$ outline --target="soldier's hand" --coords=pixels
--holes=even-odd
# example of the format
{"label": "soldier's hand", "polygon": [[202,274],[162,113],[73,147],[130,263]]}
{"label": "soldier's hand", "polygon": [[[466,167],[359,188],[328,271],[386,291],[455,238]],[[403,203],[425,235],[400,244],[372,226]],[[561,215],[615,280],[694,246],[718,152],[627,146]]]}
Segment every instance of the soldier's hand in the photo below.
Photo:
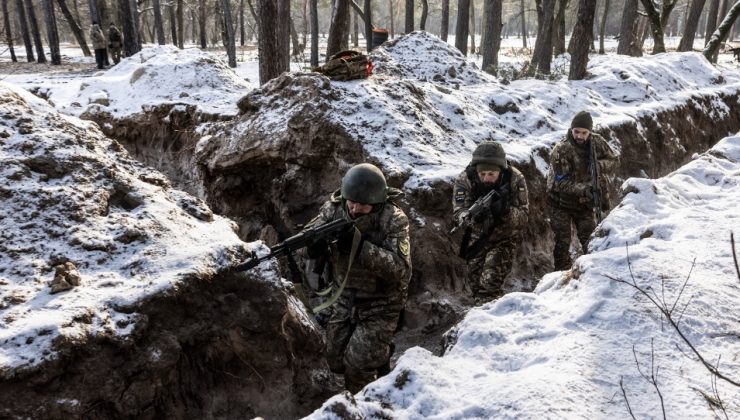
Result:
{"label": "soldier's hand", "polygon": [[320,240],[309,243],[306,249],[307,256],[312,259],[315,259],[327,253],[328,249],[328,242],[324,239],[320,239]]}
{"label": "soldier's hand", "polygon": [[505,215],[509,212],[510,208],[509,201],[508,199],[502,197],[502,198],[496,201],[491,203],[491,213],[494,217],[499,218]]}
{"label": "soldier's hand", "polygon": [[[355,229],[356,228],[352,227],[346,230],[339,235],[336,243],[337,249],[340,253],[345,254],[350,254],[351,252],[353,240],[354,240]],[[362,245],[362,239],[358,245],[358,253]]]}

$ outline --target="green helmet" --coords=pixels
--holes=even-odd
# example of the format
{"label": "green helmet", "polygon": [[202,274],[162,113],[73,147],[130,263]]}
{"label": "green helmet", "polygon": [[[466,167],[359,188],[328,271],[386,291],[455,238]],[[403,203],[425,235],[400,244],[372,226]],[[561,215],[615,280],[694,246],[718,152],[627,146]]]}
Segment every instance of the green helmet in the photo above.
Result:
{"label": "green helmet", "polygon": [[387,198],[387,186],[385,178],[381,170],[372,164],[365,163],[354,166],[347,171],[342,180],[341,185],[341,195],[343,199],[365,204],[377,204],[385,202]]}
{"label": "green helmet", "polygon": [[493,141],[486,141],[477,146],[473,153],[472,164],[474,165],[481,163],[495,165],[505,170],[508,166],[505,152],[500,143]]}

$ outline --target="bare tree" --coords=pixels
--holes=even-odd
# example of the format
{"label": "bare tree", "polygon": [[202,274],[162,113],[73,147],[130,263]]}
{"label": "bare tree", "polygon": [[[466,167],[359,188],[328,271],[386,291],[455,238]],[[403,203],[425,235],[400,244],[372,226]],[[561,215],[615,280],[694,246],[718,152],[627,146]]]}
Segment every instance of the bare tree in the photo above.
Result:
{"label": "bare tree", "polygon": [[240,45],[243,46],[245,45],[246,36],[245,25],[244,1],[245,0],[240,0],[238,14],[239,12],[239,23],[240,41]]}
{"label": "bare tree", "polygon": [[344,49],[343,47],[347,42],[349,31],[349,26],[350,0],[335,0],[332,15],[327,42],[327,58],[336,53]]}
{"label": "bare tree", "polygon": [[123,45],[126,56],[132,56],[141,50],[141,46],[139,42],[139,38],[138,27],[136,23],[138,19],[138,11],[134,8],[132,8],[132,2],[128,0],[120,0],[119,5],[122,28],[124,39]]}
{"label": "bare tree", "polygon": [[[257,5],[257,16],[259,63],[259,76],[261,85],[289,70],[290,60],[290,31],[289,27],[290,15],[290,0],[258,0]],[[348,12],[349,5],[344,1]],[[345,17],[345,27],[347,22]],[[346,34],[346,30],[342,32]]]}
{"label": "bare tree", "polygon": [[37,19],[33,5],[32,0],[26,0],[26,11],[28,16],[28,20],[30,27],[36,51],[38,63],[44,63],[47,61],[45,55],[42,42]]}
{"label": "bare tree", "polygon": [[525,0],[520,0],[520,11],[521,33],[523,45],[523,48],[527,48],[527,38],[526,21],[525,4]]}
{"label": "bare tree", "polygon": [[581,80],[585,77],[588,61],[588,53],[592,42],[594,17],[596,9],[596,0],[580,0],[579,3],[576,23],[573,32],[571,40],[572,46],[572,51],[569,75],[569,80]]}
{"label": "bare tree", "polygon": [[319,62],[319,41],[318,2],[317,0],[309,0],[309,11],[311,31],[311,40],[310,63],[311,67],[317,67]]}
{"label": "bare tree", "polygon": [[162,45],[166,44],[164,31],[163,22],[159,0],[152,0],[152,5],[154,16],[154,25],[157,38],[158,45]]}
{"label": "bare tree", "polygon": [[552,54],[552,37],[547,35],[551,34],[554,18],[554,12],[555,0],[537,0],[538,27],[537,36],[530,68],[529,72],[531,76],[536,71],[542,74],[549,74],[550,70]]}
{"label": "bare tree", "polygon": [[705,0],[691,0],[690,8],[684,29],[683,35],[677,49],[679,51],[691,51],[693,48],[694,41],[700,17],[705,4]]}
{"label": "bare tree", "polygon": [[483,37],[481,43],[482,65],[483,71],[489,71],[498,67],[498,54],[500,46],[502,21],[502,0],[484,0],[484,18]]}
{"label": "bare tree", "polygon": [[26,57],[28,62],[34,62],[35,58],[33,50],[33,45],[31,41],[30,32],[28,26],[23,0],[16,0],[16,11],[18,15],[18,19],[20,23],[21,31],[24,42],[26,53]]}
{"label": "bare tree", "polygon": [[677,3],[677,0],[663,0],[660,13],[652,0],[641,0],[642,3],[648,16],[654,41],[654,45],[652,53],[655,54],[666,52],[664,41],[664,31],[671,13]]}
{"label": "bare tree", "polygon": [[47,39],[49,44],[51,64],[54,65],[61,65],[61,57],[59,43],[59,38],[57,24],[52,0],[42,0],[42,6],[44,13],[45,21],[47,32]]}
{"label": "bare tree", "polygon": [[709,7],[709,11],[707,13],[707,17],[705,25],[705,47],[710,39],[712,34],[717,26],[717,17],[719,10],[720,0],[711,0]]}
{"label": "bare tree", "polygon": [[409,34],[407,33],[413,32],[414,28],[414,0],[405,0],[405,20],[404,33]]}
{"label": "bare tree", "polygon": [[610,0],[605,0],[600,28],[599,47],[599,54],[605,54],[604,42],[605,34],[605,30],[610,4]]}
{"label": "bare tree", "polygon": [[463,55],[467,55],[467,45],[469,18],[470,0],[458,0],[457,6],[458,6],[456,25],[456,34],[455,47],[462,52]]}
{"label": "bare tree", "polygon": [[390,36],[392,39],[395,35],[395,26],[394,21],[395,23],[394,2],[396,0],[388,0],[389,9],[390,31]]}
{"label": "bare tree", "polygon": [[368,52],[372,50],[373,46],[373,36],[372,13],[371,0],[364,0],[364,7],[363,5],[364,13],[364,20],[363,18],[364,26],[364,31],[366,43],[366,48]]}
{"label": "bare tree", "polygon": [[740,14],[740,0],[736,0],[734,4],[716,30],[712,35],[703,52],[704,56],[711,62],[716,62],[720,45],[728,36],[733,24],[737,19]]}
{"label": "bare tree", "polygon": [[475,37],[476,33],[475,16],[475,0],[470,0],[470,40],[471,42],[469,51],[472,55],[476,53],[476,46]]}
{"label": "bare tree", "polygon": [[446,42],[448,37],[449,27],[449,4],[450,0],[442,0],[441,9],[440,35],[441,39]]}
{"label": "bare tree", "polygon": [[[169,19],[172,44],[177,47],[178,34],[177,29],[177,21],[174,1],[172,0],[167,4]],[[205,48],[206,42],[205,35],[206,37],[205,24],[204,20],[202,29],[199,29],[199,35],[204,45],[200,48]],[[200,14],[199,17],[199,24],[200,22]]]}
{"label": "bare tree", "polygon": [[[351,20],[350,24],[351,28],[351,43],[353,48],[359,48],[359,19],[356,14],[350,14]],[[368,48],[369,46],[371,44],[368,44]]]}
{"label": "bare tree", "polygon": [[184,40],[185,36],[184,31],[184,4],[183,0],[177,0],[177,10],[176,8],[177,22],[178,42],[177,44],[178,48],[183,49],[184,47]]}
{"label": "bare tree", "polygon": [[556,56],[562,54],[566,51],[565,46],[565,12],[569,4],[569,0],[557,0],[557,13],[554,19],[552,36],[553,38],[553,54]]}
{"label": "bare tree", "polygon": [[638,0],[625,0],[620,29],[620,35],[617,51],[618,54],[625,55],[634,55],[634,46],[638,44],[636,37],[636,29],[638,21]]}
{"label": "bare tree", "polygon": [[425,31],[426,29],[426,23],[428,12],[428,1],[426,0],[421,0],[422,10],[420,20],[420,30]]}
{"label": "bare tree", "polygon": [[[226,45],[229,67],[236,68],[237,66],[236,59],[235,38],[235,34],[230,4],[230,0],[223,0],[222,6],[223,12],[226,36],[227,36],[227,45]],[[292,19],[291,24],[292,26]]]}
{"label": "bare tree", "polygon": [[12,62],[17,62],[17,58],[14,51],[12,33],[11,31],[9,14],[7,4],[7,0],[2,0],[2,8],[5,30],[6,40],[11,56]]}
{"label": "bare tree", "polygon": [[91,56],[91,53],[85,39],[84,32],[73,15],[66,3],[66,0],[56,0],[59,7],[80,47],[82,51],[85,56]]}

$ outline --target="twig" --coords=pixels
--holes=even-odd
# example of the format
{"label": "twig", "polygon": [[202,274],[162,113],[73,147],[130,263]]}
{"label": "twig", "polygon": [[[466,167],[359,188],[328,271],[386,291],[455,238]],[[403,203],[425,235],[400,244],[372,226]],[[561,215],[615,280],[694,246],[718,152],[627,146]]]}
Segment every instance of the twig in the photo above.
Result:
{"label": "twig", "polygon": [[658,381],[659,367],[655,367],[655,361],[653,339],[651,339],[651,359],[650,376],[644,373],[640,367],[639,361],[636,353],[635,346],[632,347],[633,354],[638,371],[643,378],[654,386],[659,397],[661,404],[662,411],[664,420],[667,419],[665,410],[664,401],[662,394],[659,388]]}
{"label": "twig", "polygon": [[738,264],[738,260],[735,248],[734,234],[732,231],[730,236],[731,242],[732,251],[734,263],[736,269],[737,277],[738,275],[738,280],[740,280],[740,267]]}
{"label": "twig", "polygon": [[626,391],[623,384],[623,377],[620,377],[620,379],[619,383],[624,399],[626,405],[629,413],[632,419],[637,420],[636,419],[631,409],[626,393]]}
{"label": "twig", "polygon": [[694,269],[696,262],[696,258],[694,258],[688,274],[671,309],[671,310],[668,312],[672,314],[676,306],[676,305],[680,299]]}

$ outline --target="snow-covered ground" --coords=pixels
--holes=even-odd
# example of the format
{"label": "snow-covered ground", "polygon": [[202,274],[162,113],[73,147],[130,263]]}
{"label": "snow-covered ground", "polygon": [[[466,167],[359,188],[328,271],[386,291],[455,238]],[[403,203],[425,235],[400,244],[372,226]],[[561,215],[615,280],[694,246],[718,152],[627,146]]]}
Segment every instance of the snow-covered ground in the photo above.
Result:
{"label": "snow-covered ground", "polygon": [[[725,418],[725,414],[707,402],[716,395],[724,402],[727,418],[740,417],[740,387],[716,378],[714,394],[711,374],[661,316],[656,306],[632,287],[612,279],[633,281],[659,302],[665,302],[684,335],[705,360],[736,383],[740,380],[740,279],[733,262],[729,233],[740,234],[740,135],[724,139],[705,154],[671,174],[656,180],[630,178],[623,187],[630,192],[602,224],[609,234],[592,242],[593,253],[578,258],[575,271],[546,274],[534,293],[511,293],[492,303],[471,310],[449,334],[453,343],[440,358],[421,348],[411,348],[399,360],[393,372],[371,384],[355,396],[337,395],[309,417],[314,419],[369,418],[440,419],[495,418],[629,418],[629,408],[636,418],[661,418],[663,404],[667,418]],[[655,373],[657,388],[640,374]]]}
{"label": "snow-covered ground", "polygon": [[[118,143],[103,136],[95,124],[60,114],[44,101],[17,87],[0,83],[0,241],[0,379],[19,369],[29,368],[56,357],[55,342],[83,342],[93,337],[124,341],[135,330],[139,319],[136,310],[137,303],[150,296],[175,289],[187,277],[209,278],[216,272],[233,265],[246,255],[247,247],[235,234],[233,222],[212,214],[202,201],[170,187],[165,176],[132,160]],[[74,264],[79,275],[79,285],[52,295],[55,267],[68,261]]]}

